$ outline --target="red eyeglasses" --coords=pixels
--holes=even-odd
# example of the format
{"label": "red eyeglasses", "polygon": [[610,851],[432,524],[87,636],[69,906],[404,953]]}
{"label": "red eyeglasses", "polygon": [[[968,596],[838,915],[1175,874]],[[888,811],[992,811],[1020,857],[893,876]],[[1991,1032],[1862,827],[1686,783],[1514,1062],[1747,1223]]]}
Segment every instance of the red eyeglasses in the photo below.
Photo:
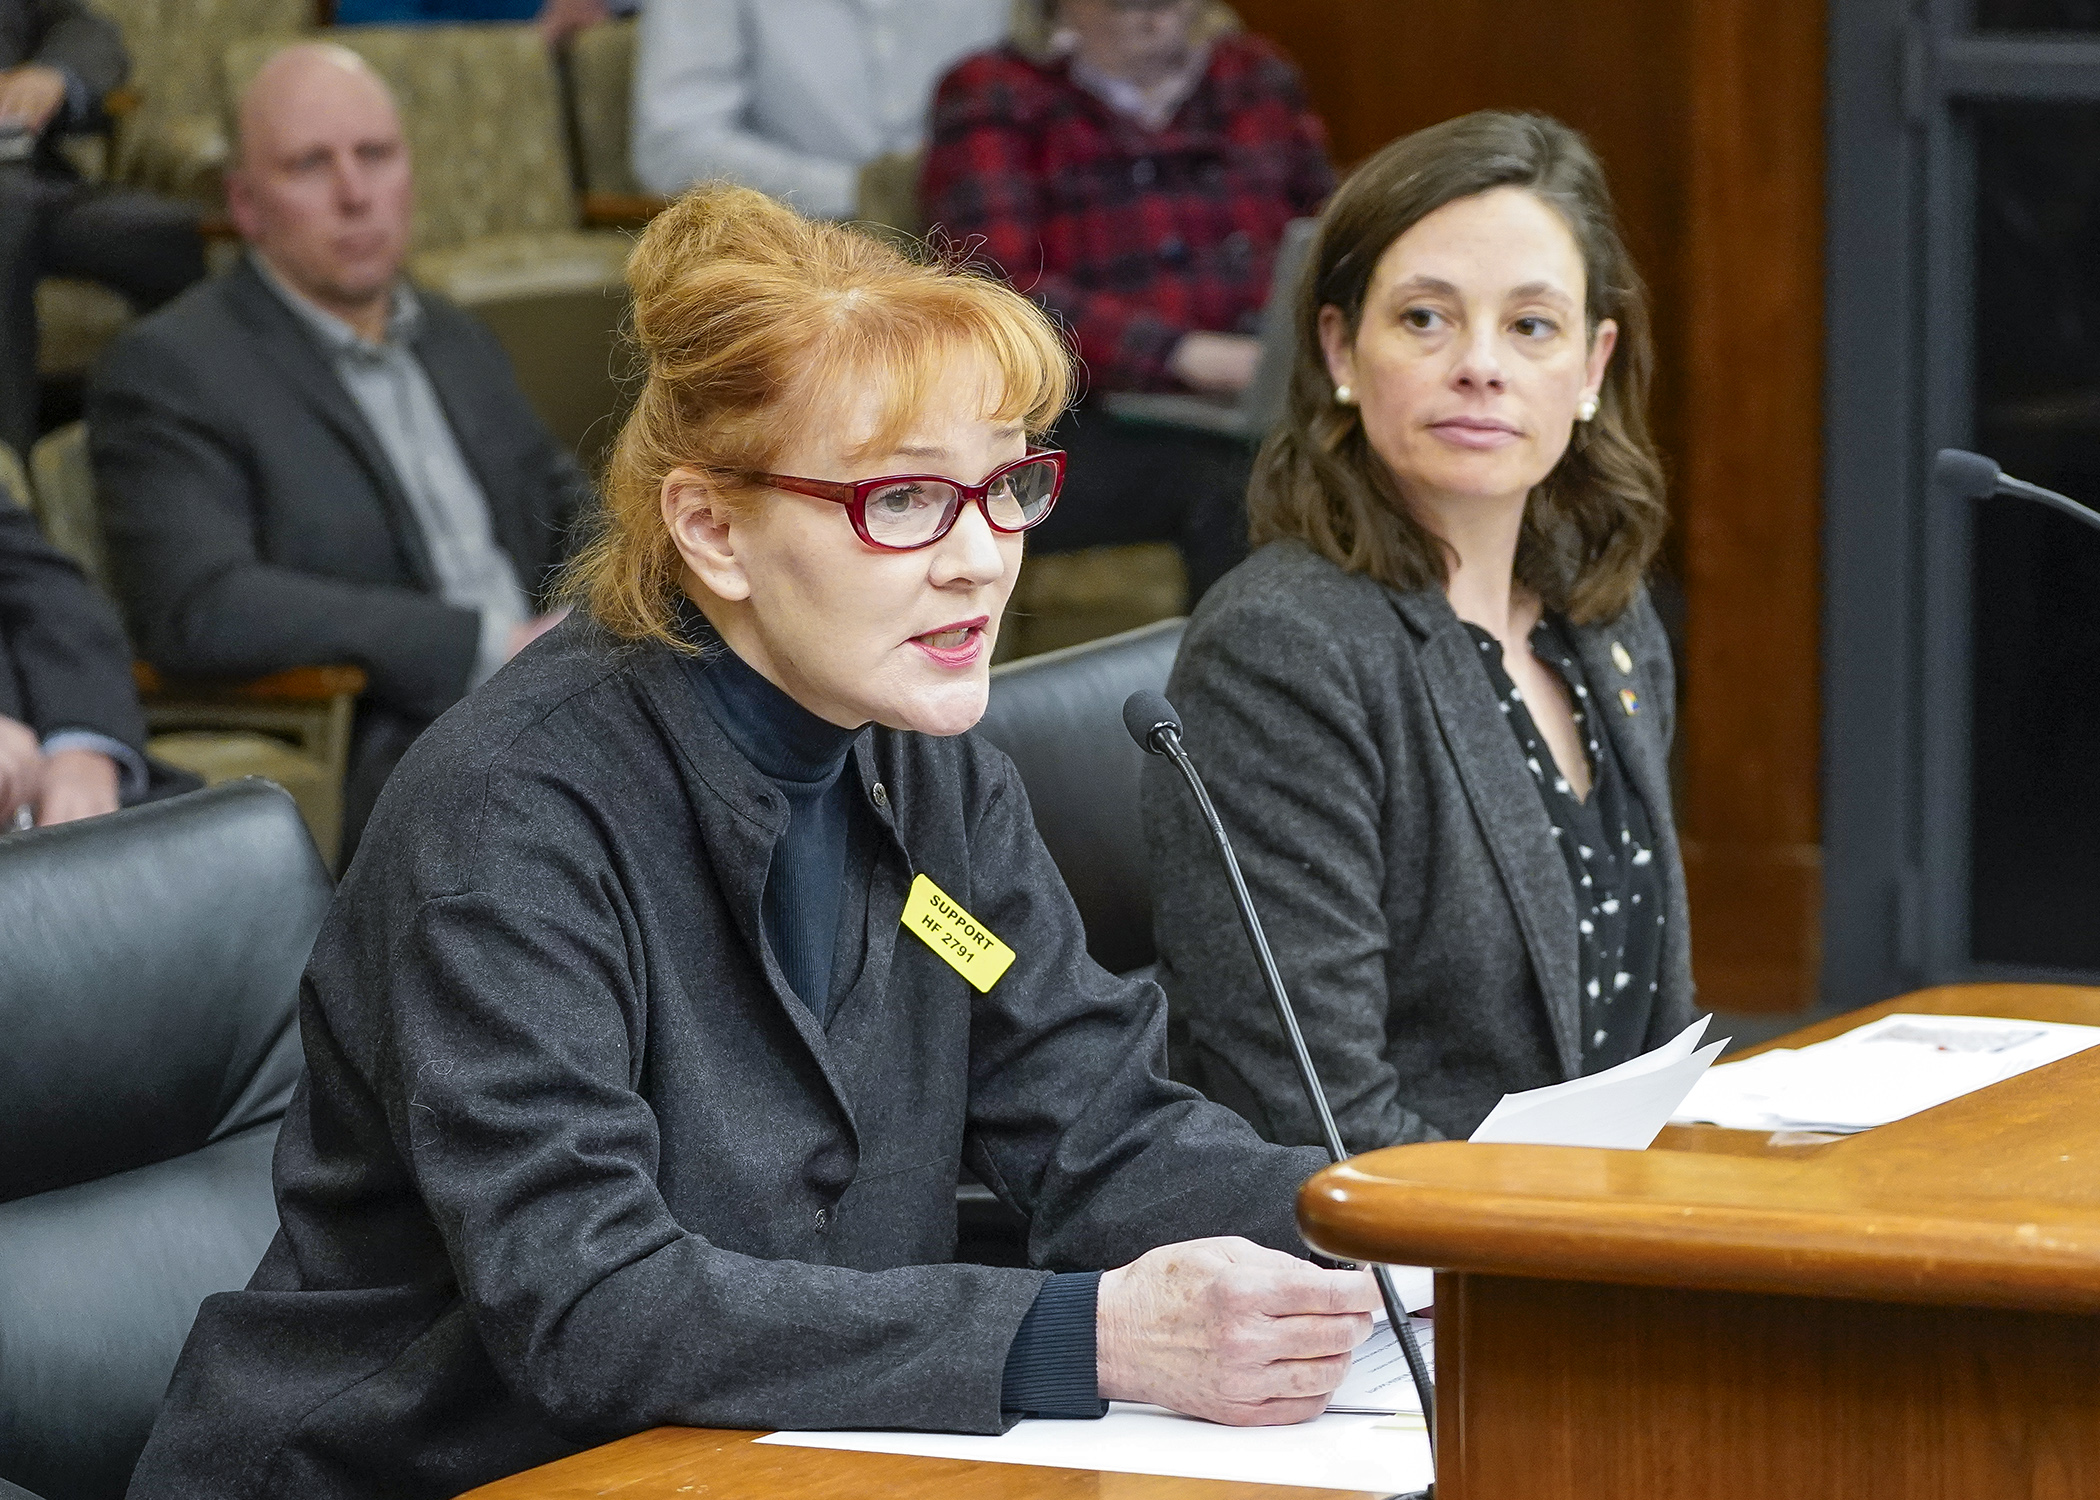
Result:
{"label": "red eyeglasses", "polygon": [[949,533],[966,502],[978,503],[989,525],[998,532],[1017,533],[1035,526],[1048,516],[1062,488],[1067,456],[1060,450],[1040,450],[992,472],[981,485],[969,486],[939,475],[888,476],[852,482],[826,481],[767,473],[752,476],[767,485],[844,505],[857,535],[870,546],[885,550],[912,550],[930,545]]}

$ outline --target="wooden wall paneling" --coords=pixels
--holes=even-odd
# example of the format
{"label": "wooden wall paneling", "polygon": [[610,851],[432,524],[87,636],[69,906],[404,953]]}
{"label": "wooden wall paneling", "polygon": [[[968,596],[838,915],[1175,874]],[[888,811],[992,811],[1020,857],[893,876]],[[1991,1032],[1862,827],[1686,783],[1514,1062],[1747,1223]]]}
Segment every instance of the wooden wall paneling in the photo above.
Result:
{"label": "wooden wall paneling", "polygon": [[1820,964],[1819,685],[1824,7],[1820,0],[1704,0],[1692,9],[1690,147],[1678,354],[1681,395],[1678,478],[1686,607],[1683,830],[1701,1003],[1730,1010],[1795,1010],[1813,1002]]}
{"label": "wooden wall paneling", "polygon": [[1542,109],[1585,132],[1609,171],[1629,243],[1654,295],[1659,363],[1653,406],[1657,436],[1671,475],[1675,522],[1663,565],[1685,594],[1684,699],[1679,717],[1680,789],[1700,1000],[1712,1008],[1788,1011],[1813,1001],[1820,944],[1818,673],[1823,0],[1704,0],[1692,7],[1661,0],[1506,0],[1406,6],[1391,0],[1235,0],[1247,25],[1278,40],[1299,63],[1345,167],[1405,132],[1478,108]]}

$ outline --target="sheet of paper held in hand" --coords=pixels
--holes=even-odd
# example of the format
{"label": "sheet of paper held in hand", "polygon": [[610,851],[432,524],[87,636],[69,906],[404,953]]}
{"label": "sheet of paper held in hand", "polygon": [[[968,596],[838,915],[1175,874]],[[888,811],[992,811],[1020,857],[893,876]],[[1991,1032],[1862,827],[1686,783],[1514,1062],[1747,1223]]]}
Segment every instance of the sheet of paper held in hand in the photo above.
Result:
{"label": "sheet of paper held in hand", "polygon": [[[1326,1413],[1311,1422],[1279,1427],[1233,1428],[1201,1421],[1148,1406],[1115,1402],[1101,1421],[1028,1420],[997,1437],[866,1431],[774,1433],[757,1441],[771,1444],[1219,1480],[1393,1492],[1421,1489],[1434,1478],[1419,1401],[1398,1342],[1381,1312]],[[1645,1149],[1726,1042],[1697,1046],[1707,1023],[1704,1017],[1664,1046],[1603,1073],[1505,1097],[1471,1139],[1485,1142]],[[1403,1302],[1412,1310],[1429,1304],[1433,1280],[1427,1268],[1393,1267]],[[1424,1353],[1433,1361],[1434,1323],[1411,1318]]]}
{"label": "sheet of paper held in hand", "polygon": [[1891,1122],[2100,1044],[2100,1028],[2036,1021],[1964,1016],[1893,1014],[1802,1049],[1777,1049],[1715,1068],[1694,1087],[1675,1117],[1747,1130],[1852,1133]]}

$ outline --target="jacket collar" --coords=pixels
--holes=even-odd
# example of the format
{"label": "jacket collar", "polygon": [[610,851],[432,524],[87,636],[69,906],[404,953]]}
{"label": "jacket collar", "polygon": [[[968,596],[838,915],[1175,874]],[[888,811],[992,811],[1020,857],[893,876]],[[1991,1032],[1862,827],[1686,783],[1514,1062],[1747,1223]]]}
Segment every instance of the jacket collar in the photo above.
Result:
{"label": "jacket collar", "polygon": [[1582,1055],[1577,911],[1564,864],[1554,845],[1551,824],[1479,659],[1479,650],[1439,589],[1387,593],[1397,611],[1419,640],[1417,658],[1438,725],[1512,905],[1544,1002],[1564,1077],[1580,1076]]}
{"label": "jacket collar", "polygon": [[[764,938],[762,895],[772,856],[789,818],[786,797],[739,752],[702,704],[689,677],[688,659],[666,646],[650,643],[609,648],[631,654],[625,666],[658,728],[675,752],[675,763],[711,866],[738,932],[756,959],[774,1000],[803,1043],[835,1101],[846,1130],[858,1149],[858,1135],[848,1091],[824,1026],[793,991]],[[899,858],[877,862],[867,905],[864,955],[860,975],[830,1010],[833,1026],[888,985],[904,891],[889,891],[895,870],[903,869],[906,882],[916,871],[898,827],[896,798],[884,787],[877,730],[856,739],[843,775],[853,780],[883,839]],[[687,626],[699,635],[702,649],[727,650],[694,612],[687,612]]]}

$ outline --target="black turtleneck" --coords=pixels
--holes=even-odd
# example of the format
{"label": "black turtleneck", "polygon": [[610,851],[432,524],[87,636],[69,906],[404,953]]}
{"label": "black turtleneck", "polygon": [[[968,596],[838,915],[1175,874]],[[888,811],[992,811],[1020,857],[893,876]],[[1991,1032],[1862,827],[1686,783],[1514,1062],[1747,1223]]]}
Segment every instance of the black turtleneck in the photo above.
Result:
{"label": "black turtleneck", "polygon": [[762,917],[767,939],[789,985],[822,1023],[828,1015],[854,795],[843,772],[858,730],[841,728],[809,712],[725,646],[691,664],[691,677],[707,710],[740,753],[781,791],[789,806],[789,820],[773,854],[763,890]]}
{"label": "black turtleneck", "polygon": [[[723,645],[690,664],[690,674],[704,706],[738,751],[786,796],[790,821],[776,846],[762,893],[762,919],[768,942],[791,987],[823,1024],[829,1017],[834,959],[856,794],[843,772],[858,731],[840,728],[807,711]],[[1095,1325],[1099,1273],[1054,1274],[1043,1286],[1010,1347],[1002,1384],[1002,1405],[1009,1410],[1044,1416],[1099,1417],[1107,1408],[1099,1398]]]}

